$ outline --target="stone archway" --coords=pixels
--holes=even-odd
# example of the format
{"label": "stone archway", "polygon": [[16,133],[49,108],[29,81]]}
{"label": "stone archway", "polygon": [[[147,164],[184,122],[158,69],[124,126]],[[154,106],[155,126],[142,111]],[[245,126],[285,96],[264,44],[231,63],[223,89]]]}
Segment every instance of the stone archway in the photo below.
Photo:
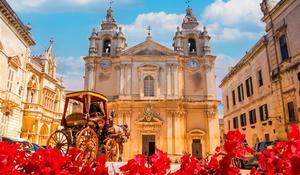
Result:
{"label": "stone archway", "polygon": [[47,125],[45,124],[44,123],[40,129],[39,136],[39,145],[45,145],[47,144],[47,140],[49,136],[49,129]]}

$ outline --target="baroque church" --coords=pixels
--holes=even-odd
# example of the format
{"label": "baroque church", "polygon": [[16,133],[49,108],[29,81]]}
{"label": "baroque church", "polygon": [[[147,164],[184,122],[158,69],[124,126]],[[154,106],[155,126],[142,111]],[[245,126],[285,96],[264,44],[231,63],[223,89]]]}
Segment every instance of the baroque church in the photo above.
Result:
{"label": "baroque church", "polygon": [[199,24],[190,7],[186,8],[186,15],[183,20],[181,28],[174,29],[175,35],[173,39],[173,50],[154,41],[149,31],[145,41],[127,49],[126,37],[114,18],[112,9],[110,6],[99,30],[93,29],[90,38],[89,56],[84,57],[85,65],[84,88],[88,90],[102,93],[110,99],[108,107],[109,111],[116,111],[115,124],[128,124],[131,131],[130,140],[124,144],[123,160],[127,160],[137,154],[152,155],[155,151],[155,147],[169,153],[170,158],[174,161],[178,160],[183,153],[190,153],[200,158],[212,153],[219,143],[218,106],[219,102],[216,97],[215,62],[216,56],[212,55],[210,47],[210,37],[206,28],[200,29]]}

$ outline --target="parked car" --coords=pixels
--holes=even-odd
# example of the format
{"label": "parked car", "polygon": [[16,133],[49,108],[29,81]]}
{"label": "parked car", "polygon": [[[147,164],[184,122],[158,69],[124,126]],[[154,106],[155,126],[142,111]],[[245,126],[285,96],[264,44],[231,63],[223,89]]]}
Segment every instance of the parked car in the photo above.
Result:
{"label": "parked car", "polygon": [[35,152],[34,146],[28,141],[28,140],[20,138],[15,138],[3,136],[0,136],[0,142],[16,143],[24,145],[25,149],[25,150],[27,153],[31,153]]}
{"label": "parked car", "polygon": [[253,155],[247,154],[246,155],[244,159],[238,159],[234,160],[234,162],[235,166],[236,166],[243,169],[246,168],[258,167],[258,155],[266,149],[275,144],[274,143],[273,141],[264,141],[256,143],[253,149],[254,149],[254,153]]}
{"label": "parked car", "polygon": [[30,143],[33,145],[34,151],[38,151],[37,150],[42,148],[42,147],[35,143]]}

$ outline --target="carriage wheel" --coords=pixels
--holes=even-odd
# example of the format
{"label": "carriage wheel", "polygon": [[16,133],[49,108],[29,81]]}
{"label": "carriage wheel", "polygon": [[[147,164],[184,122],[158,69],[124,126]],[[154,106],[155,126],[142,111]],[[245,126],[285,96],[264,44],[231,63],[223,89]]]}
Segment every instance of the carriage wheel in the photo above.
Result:
{"label": "carriage wheel", "polygon": [[49,146],[58,150],[64,154],[66,155],[68,153],[69,147],[70,145],[69,140],[67,136],[64,132],[58,130],[56,131],[50,135],[49,139],[47,141],[47,147],[49,147]]}
{"label": "carriage wheel", "polygon": [[116,161],[118,160],[119,150],[119,146],[117,142],[116,143],[115,139],[110,138],[106,141],[105,148],[106,154],[109,162],[110,161]]}
{"label": "carriage wheel", "polygon": [[98,150],[98,138],[96,133],[93,129],[89,128],[84,128],[79,134],[77,138],[77,142],[76,144],[79,149],[84,152],[85,156],[86,159],[89,160],[96,158]]}

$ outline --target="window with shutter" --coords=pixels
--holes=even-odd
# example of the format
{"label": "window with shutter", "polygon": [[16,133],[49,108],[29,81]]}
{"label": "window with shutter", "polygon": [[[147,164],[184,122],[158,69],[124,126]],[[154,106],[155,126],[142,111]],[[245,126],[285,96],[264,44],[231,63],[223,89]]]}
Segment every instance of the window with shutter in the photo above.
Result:
{"label": "window with shutter", "polygon": [[256,110],[254,109],[250,111],[249,110],[249,114],[250,124],[252,124],[256,123]]}
{"label": "window with shutter", "polygon": [[263,79],[262,72],[260,69],[258,72],[258,83],[259,87],[263,86]]}
{"label": "window with shutter", "polygon": [[288,113],[289,121],[292,122],[296,122],[297,120],[295,115],[294,104],[293,102],[289,102],[288,105]]}
{"label": "window with shutter", "polygon": [[253,95],[253,88],[252,81],[252,77],[251,77],[247,79],[246,82],[246,87],[247,97],[249,97]]}
{"label": "window with shutter", "polygon": [[283,35],[279,37],[279,44],[281,53],[282,61],[284,61],[289,58],[288,46],[287,44],[286,35]]}
{"label": "window with shutter", "polygon": [[268,116],[269,118],[268,113],[268,109],[267,104],[260,106],[259,111],[260,109],[260,117],[261,121],[265,121],[268,120]]}

